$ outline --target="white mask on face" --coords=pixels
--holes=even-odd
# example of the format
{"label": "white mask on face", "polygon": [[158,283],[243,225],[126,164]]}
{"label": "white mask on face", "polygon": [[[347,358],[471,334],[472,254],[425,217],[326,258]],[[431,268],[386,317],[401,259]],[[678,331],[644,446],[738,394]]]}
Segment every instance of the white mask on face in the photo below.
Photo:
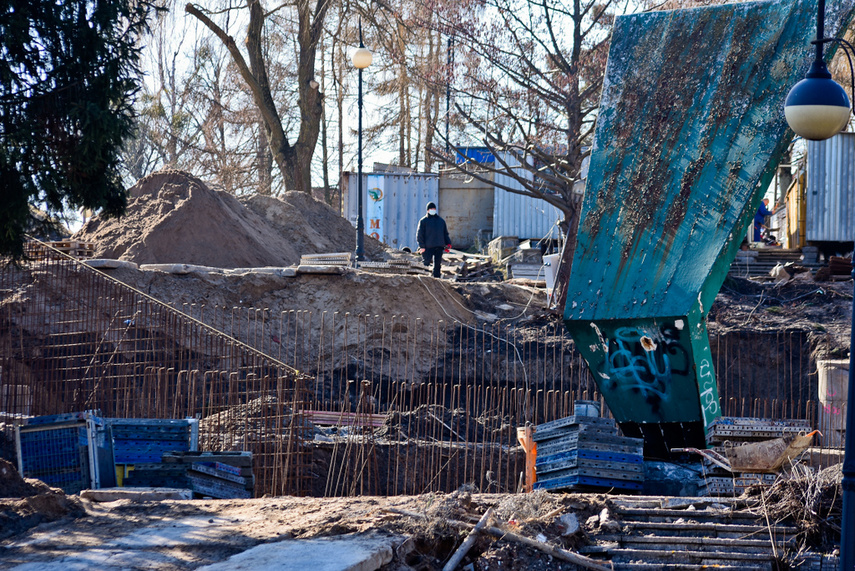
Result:
{"label": "white mask on face", "polygon": [[437,211],[436,209],[430,209],[427,211],[429,215],[436,215]]}

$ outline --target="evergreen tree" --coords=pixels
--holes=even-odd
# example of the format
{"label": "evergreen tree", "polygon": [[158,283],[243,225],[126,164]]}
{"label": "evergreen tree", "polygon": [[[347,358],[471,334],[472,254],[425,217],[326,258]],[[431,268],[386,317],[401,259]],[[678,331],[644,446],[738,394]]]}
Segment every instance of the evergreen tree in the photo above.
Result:
{"label": "evergreen tree", "polygon": [[121,215],[126,205],[126,197],[119,171],[119,155],[124,140],[132,133],[134,121],[132,102],[141,80],[137,64],[140,50],[139,37],[154,6],[140,0],[0,0],[0,253],[21,258],[31,203],[55,214],[65,208],[89,208],[110,216]]}

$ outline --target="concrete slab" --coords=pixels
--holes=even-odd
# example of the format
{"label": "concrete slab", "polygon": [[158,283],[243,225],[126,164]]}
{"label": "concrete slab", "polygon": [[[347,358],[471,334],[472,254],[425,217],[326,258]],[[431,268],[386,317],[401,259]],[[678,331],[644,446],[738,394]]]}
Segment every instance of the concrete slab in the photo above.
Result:
{"label": "concrete slab", "polygon": [[109,539],[103,543],[102,547],[120,550],[141,551],[163,547],[185,547],[202,546],[210,542],[223,541],[229,541],[229,535],[237,532],[238,526],[226,518],[202,516],[200,517],[186,517],[173,520],[165,520],[157,524],[143,527],[133,533],[123,536]]}
{"label": "concrete slab", "polygon": [[91,501],[100,502],[109,502],[119,500],[144,501],[181,500],[192,500],[192,490],[187,489],[167,488],[152,488],[142,487],[138,488],[120,487],[115,488],[106,488],[94,490],[84,490],[80,492],[80,497]]}
{"label": "concrete slab", "polygon": [[141,271],[160,271],[172,274],[183,275],[190,273],[223,273],[223,268],[218,268],[205,266],[186,264],[145,264],[138,266]]}
{"label": "concrete slab", "polygon": [[175,557],[156,552],[142,552],[92,548],[78,552],[59,555],[50,561],[42,560],[8,566],[0,563],[0,568],[12,571],[90,571],[96,569],[100,571],[126,571],[130,569],[136,569],[181,568],[183,561]]}
{"label": "concrete slab", "polygon": [[260,545],[232,557],[225,561],[199,568],[199,571],[303,571],[307,569],[314,571],[375,571],[392,560],[395,549],[407,539],[401,536],[360,535],[350,534],[341,536],[310,539],[298,539]]}
{"label": "concrete slab", "polygon": [[114,269],[121,268],[138,269],[138,265],[135,263],[127,261],[111,259],[89,259],[82,261],[87,265],[94,268],[103,269]]}

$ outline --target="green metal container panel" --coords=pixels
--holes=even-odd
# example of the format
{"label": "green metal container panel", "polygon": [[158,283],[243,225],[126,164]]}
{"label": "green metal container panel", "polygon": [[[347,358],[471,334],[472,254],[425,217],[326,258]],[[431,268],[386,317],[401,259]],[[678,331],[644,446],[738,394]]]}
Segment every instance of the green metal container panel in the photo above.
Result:
{"label": "green metal container panel", "polygon": [[[775,0],[623,16],[615,22],[564,316],[566,325],[582,351],[617,421],[627,425],[687,423],[686,434],[698,435],[680,445],[704,446],[702,429],[720,414],[705,320],[776,167],[793,136],[784,119],[783,102],[791,86],[804,77],[814,53],[811,43],[816,31],[816,0]],[[855,0],[830,1],[825,19],[827,35],[837,35],[851,19]]]}

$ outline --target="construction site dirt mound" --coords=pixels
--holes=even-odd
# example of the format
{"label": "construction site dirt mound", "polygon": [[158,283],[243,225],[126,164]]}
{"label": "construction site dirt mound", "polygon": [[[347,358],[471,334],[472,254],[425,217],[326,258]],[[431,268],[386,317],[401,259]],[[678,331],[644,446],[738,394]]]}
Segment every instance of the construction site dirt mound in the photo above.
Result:
{"label": "construction site dirt mound", "polygon": [[[224,268],[287,266],[298,263],[301,255],[353,250],[356,231],[331,208],[302,193],[287,193],[284,200],[268,197],[248,198],[247,207],[231,194],[210,189],[202,180],[182,171],[166,170],[154,173],[142,179],[128,191],[128,207],[124,216],[114,220],[95,215],[72,239],[96,243],[95,257],[125,260],[141,264],[181,263]],[[383,249],[379,242],[366,239],[368,257],[382,255]]]}
{"label": "construction site dirt mound", "polygon": [[0,498],[20,498],[35,495],[47,488],[43,483],[37,480],[32,480],[26,481],[20,475],[12,463],[0,458]]}
{"label": "construction site dirt mound", "polygon": [[52,488],[38,480],[22,478],[12,463],[0,458],[0,540],[17,534],[46,521],[53,521],[69,515],[82,515],[83,509],[79,499],[66,496],[60,489]]}
{"label": "construction site dirt mound", "polygon": [[[356,235],[354,227],[329,205],[317,200],[305,193],[297,191],[290,191],[283,194],[281,198],[259,195],[255,195],[240,200],[244,205],[263,218],[284,237],[291,242],[292,246],[301,254],[344,252],[352,252],[355,247]],[[384,251],[383,243],[367,235],[364,238],[364,252],[367,258],[371,260],[382,258]]]}

